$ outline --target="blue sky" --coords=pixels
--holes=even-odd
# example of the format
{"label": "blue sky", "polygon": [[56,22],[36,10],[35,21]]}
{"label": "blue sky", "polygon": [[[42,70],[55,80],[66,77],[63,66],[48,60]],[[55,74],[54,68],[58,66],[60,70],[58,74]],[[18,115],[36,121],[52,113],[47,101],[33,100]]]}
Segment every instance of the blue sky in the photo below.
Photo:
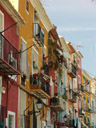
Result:
{"label": "blue sky", "polygon": [[91,1],[93,0],[42,0],[44,7],[48,15],[51,20],[51,22],[57,26],[57,30],[59,34],[59,35],[64,36],[64,37],[66,41],[70,41],[73,45],[76,49],[76,47],[78,44],[82,46],[84,46],[83,47],[79,49],[83,55],[84,57],[82,61],[82,65],[83,69],[87,70],[88,71],[95,76],[96,76],[96,0],[94,0],[94,2]]}

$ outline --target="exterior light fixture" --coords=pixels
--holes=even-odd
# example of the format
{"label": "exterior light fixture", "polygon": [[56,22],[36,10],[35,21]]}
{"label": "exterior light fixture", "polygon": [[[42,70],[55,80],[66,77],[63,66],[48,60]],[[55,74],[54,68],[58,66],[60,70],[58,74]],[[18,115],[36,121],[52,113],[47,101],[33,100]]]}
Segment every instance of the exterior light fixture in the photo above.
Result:
{"label": "exterior light fixture", "polygon": [[40,111],[43,107],[43,104],[41,100],[39,98],[36,104],[37,105],[37,109]]}

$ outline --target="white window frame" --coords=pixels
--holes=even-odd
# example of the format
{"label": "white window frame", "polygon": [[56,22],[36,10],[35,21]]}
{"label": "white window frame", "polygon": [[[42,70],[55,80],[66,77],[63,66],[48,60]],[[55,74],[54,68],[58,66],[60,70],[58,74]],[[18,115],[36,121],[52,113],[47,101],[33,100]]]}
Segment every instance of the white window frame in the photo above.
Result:
{"label": "white window frame", "polygon": [[[0,76],[0,88],[2,88],[2,76]],[[1,100],[2,96],[0,92],[0,106],[1,104]]]}
{"label": "white window frame", "polygon": [[[28,11],[26,7],[27,5],[25,7],[27,14],[29,14],[29,7],[28,7]],[[29,0],[24,1],[26,2],[26,4],[27,4],[27,1],[29,2]],[[29,5],[28,6],[29,6]]]}
{"label": "white window frame", "polygon": [[[9,115],[10,115],[14,116],[14,124],[13,128],[15,128],[15,113],[16,112],[8,111],[8,122],[9,120]],[[9,121],[8,123],[8,128],[9,128]]]}
{"label": "white window frame", "polygon": [[[0,14],[3,18],[2,19],[2,24],[3,22],[2,26],[2,30],[4,30],[4,14],[0,9]],[[4,33],[3,32],[3,34],[4,34]]]}

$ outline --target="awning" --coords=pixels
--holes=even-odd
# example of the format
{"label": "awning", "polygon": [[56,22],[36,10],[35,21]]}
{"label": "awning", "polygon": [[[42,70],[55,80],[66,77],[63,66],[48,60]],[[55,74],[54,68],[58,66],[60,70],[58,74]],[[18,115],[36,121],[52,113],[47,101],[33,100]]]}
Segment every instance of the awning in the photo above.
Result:
{"label": "awning", "polygon": [[0,70],[8,75],[20,75],[20,72],[19,72],[14,68],[10,65],[4,60],[0,57]]}

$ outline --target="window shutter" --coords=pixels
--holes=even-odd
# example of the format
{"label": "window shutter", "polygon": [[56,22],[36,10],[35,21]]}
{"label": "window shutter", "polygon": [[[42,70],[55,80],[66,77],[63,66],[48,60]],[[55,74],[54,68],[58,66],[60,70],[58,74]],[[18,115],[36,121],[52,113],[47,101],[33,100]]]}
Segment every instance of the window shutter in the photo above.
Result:
{"label": "window shutter", "polygon": [[21,39],[21,52],[24,51],[23,53],[21,53],[21,72],[24,72],[25,74],[27,74],[27,57],[26,56],[27,56],[27,52],[26,51],[24,51],[27,48],[25,42]]}

